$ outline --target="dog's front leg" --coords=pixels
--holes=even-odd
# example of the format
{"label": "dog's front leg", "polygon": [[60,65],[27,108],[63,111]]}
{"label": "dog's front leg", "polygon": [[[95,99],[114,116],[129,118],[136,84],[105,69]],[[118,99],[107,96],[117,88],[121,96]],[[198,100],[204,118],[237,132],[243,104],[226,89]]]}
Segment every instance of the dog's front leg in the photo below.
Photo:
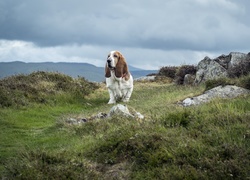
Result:
{"label": "dog's front leg", "polygon": [[110,98],[108,104],[115,104],[116,102],[116,95],[113,89],[108,89],[109,94]]}
{"label": "dog's front leg", "polygon": [[128,102],[131,96],[133,91],[133,87],[126,89],[123,90],[123,96],[122,101],[124,102]]}
{"label": "dog's front leg", "polygon": [[115,104],[116,102],[116,95],[115,88],[117,87],[115,87],[112,79],[110,78],[106,78],[106,86],[108,89],[109,94],[110,98],[108,104]]}

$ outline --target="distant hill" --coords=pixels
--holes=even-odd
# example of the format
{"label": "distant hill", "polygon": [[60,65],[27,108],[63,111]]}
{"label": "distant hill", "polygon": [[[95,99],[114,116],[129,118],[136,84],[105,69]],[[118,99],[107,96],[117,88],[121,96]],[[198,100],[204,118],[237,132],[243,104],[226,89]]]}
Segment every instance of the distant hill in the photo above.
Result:
{"label": "distant hill", "polygon": [[[104,73],[104,67],[98,67],[91,64],[85,63],[66,63],[62,62],[56,63],[51,62],[35,63],[27,63],[19,61],[16,61],[12,62],[0,62],[0,78],[2,78],[13,75],[20,74],[27,74],[31,73],[35,71],[40,71],[57,72],[65,74],[74,77],[80,76],[85,78],[90,81],[101,82],[105,80]],[[157,70],[145,70],[129,66],[130,71],[134,78],[139,78],[137,77],[145,76],[148,74],[157,72]]]}

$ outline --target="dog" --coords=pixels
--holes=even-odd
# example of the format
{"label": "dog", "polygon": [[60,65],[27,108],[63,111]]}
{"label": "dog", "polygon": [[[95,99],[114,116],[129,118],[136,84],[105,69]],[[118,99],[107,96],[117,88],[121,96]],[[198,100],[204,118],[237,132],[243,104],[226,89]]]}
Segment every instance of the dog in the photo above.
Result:
{"label": "dog", "polygon": [[110,98],[108,104],[114,104],[118,101],[128,102],[130,98],[133,91],[133,78],[130,72],[129,71],[127,63],[123,55],[118,51],[111,51],[108,55],[105,67],[106,86],[108,90]]}

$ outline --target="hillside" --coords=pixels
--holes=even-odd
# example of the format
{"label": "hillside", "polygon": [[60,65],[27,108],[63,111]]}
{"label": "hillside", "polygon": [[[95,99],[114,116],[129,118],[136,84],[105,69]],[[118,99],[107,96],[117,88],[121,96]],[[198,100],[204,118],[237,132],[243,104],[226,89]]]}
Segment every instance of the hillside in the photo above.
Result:
{"label": "hillside", "polygon": [[178,105],[178,101],[200,94],[204,91],[206,85],[192,86],[181,86],[170,83],[154,82],[135,82],[134,89],[131,99],[127,104],[128,108],[138,111],[146,117],[142,120],[138,120],[128,117],[115,116],[104,119],[95,119],[79,125],[74,125],[67,123],[69,119],[76,118],[81,119],[94,116],[100,112],[108,113],[112,106],[107,104],[109,97],[104,83],[91,83],[81,78],[74,79],[64,74],[38,72],[27,75],[15,76],[0,80],[0,128],[0,179],[249,179],[250,159],[250,133],[249,129],[250,109],[250,96],[244,96],[233,99],[217,99],[209,103],[198,106],[185,107]]}
{"label": "hillside", "polygon": [[[0,62],[0,78],[18,74],[28,74],[37,71],[57,72],[65,74],[75,78],[76,77],[80,76],[85,78],[90,81],[95,82],[101,82],[105,80],[104,75],[104,68],[102,67],[97,67],[91,64],[85,63],[65,63],[61,62],[57,63],[48,62],[40,63],[26,63],[18,61],[14,61],[16,62]],[[155,70],[144,70],[136,68],[129,66],[129,68],[134,78],[139,78],[137,77],[145,76],[148,74],[158,72]]]}

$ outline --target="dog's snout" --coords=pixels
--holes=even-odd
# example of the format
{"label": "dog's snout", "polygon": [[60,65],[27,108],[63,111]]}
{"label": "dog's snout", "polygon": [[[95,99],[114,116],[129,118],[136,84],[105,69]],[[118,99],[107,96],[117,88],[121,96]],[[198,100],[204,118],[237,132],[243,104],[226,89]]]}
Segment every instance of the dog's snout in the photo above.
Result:
{"label": "dog's snout", "polygon": [[109,59],[108,58],[107,63],[111,63],[111,60]]}

